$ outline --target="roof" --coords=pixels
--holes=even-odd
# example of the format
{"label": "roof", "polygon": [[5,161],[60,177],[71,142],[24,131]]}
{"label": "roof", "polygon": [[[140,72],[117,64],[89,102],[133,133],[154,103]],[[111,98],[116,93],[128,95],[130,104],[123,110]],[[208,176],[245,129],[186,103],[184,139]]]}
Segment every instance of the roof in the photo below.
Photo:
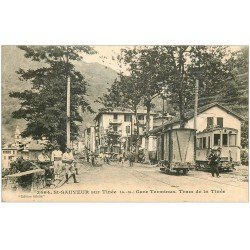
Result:
{"label": "roof", "polygon": [[[95,120],[97,120],[101,115],[106,114],[134,114],[134,113],[131,109],[123,108],[115,108],[117,109],[109,110],[104,110],[99,112],[94,119]],[[140,115],[141,114],[147,114],[147,111],[142,109],[138,109],[137,113]],[[150,115],[156,115],[156,113],[152,112],[151,111]]]}
{"label": "roof", "polygon": [[[234,116],[238,119],[242,121],[246,120],[241,116],[234,112],[230,109],[220,104],[221,103],[213,102],[215,103],[208,104],[203,106],[199,108],[198,109],[198,115],[202,113],[211,108],[216,106],[222,109],[228,113]],[[179,117],[175,117],[170,121],[165,122],[163,126],[172,125],[180,122],[180,118]],[[187,121],[193,118],[194,116],[194,109],[185,113],[185,120]],[[151,129],[152,133],[157,132],[161,129],[162,126],[161,126],[152,130]]]}
{"label": "roof", "polygon": [[41,150],[42,150],[46,147],[44,145],[40,144],[35,141],[30,142],[27,146],[27,149],[31,151],[34,150],[38,150],[36,151]]}

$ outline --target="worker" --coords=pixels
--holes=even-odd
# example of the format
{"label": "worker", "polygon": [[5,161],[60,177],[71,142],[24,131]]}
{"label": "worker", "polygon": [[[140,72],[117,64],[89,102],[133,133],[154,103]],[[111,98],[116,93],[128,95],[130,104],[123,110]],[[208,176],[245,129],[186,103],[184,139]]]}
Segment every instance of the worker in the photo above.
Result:
{"label": "worker", "polygon": [[55,180],[60,180],[60,176],[62,172],[62,152],[59,147],[59,145],[56,145],[55,148],[54,152],[53,150],[51,156],[51,160],[53,163],[54,168]]}
{"label": "worker", "polygon": [[212,149],[210,154],[208,158],[209,160],[209,164],[211,171],[212,177],[214,177],[215,172],[216,174],[217,175],[215,176],[220,177],[219,172],[218,165],[220,161],[220,150],[218,149],[219,150],[215,149]]}
{"label": "worker", "polygon": [[51,164],[49,156],[47,155],[45,149],[43,149],[41,153],[38,157],[38,163],[40,164],[40,168],[44,169],[45,171],[45,178],[46,186],[48,186],[52,185],[52,182],[54,178],[54,174],[52,169],[51,168]]}
{"label": "worker", "polygon": [[68,183],[69,177],[70,176],[72,176],[75,184],[79,182],[76,180],[76,170],[74,165],[75,163],[73,154],[70,148],[67,148],[65,153],[63,154],[62,159],[63,163],[65,167],[65,173],[66,179],[66,183]]}

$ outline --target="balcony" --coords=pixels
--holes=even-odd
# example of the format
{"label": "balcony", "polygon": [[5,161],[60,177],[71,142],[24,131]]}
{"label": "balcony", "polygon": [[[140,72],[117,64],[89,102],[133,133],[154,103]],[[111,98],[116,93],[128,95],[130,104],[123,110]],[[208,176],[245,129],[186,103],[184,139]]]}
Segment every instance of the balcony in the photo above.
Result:
{"label": "balcony", "polygon": [[122,124],[122,120],[120,119],[111,119],[113,120],[109,120],[109,124],[112,125],[118,125]]}

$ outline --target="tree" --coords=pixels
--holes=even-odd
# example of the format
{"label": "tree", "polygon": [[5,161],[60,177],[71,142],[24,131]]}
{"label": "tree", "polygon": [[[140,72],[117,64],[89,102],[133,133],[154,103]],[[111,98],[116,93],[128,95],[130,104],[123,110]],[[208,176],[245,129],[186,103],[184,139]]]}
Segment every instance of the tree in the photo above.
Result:
{"label": "tree", "polygon": [[119,132],[118,131],[114,131],[113,127],[111,126],[110,125],[106,132],[105,137],[105,141],[108,147],[108,150],[111,152],[113,152],[114,145],[115,146],[121,145],[121,136]]}
{"label": "tree", "polygon": [[132,49],[124,49],[119,59],[126,65],[129,72],[136,80],[137,86],[140,90],[140,94],[139,98],[142,103],[142,105],[146,107],[146,130],[144,135],[145,137],[145,147],[144,151],[145,155],[145,162],[149,162],[148,146],[149,142],[150,119],[150,115],[153,104],[153,99],[159,96],[163,86],[162,75],[158,73],[162,71],[159,70],[159,62],[158,51],[152,47],[144,46],[139,46]]}
{"label": "tree", "polygon": [[[132,110],[135,116],[136,134],[135,138],[136,152],[136,161],[138,157],[140,143],[139,136],[139,128],[140,124],[138,118],[138,109],[140,105],[141,101],[141,95],[142,91],[141,87],[138,83],[136,78],[132,75],[127,76],[122,73],[119,73],[117,78],[108,90],[108,93],[103,96],[99,98],[98,102],[102,103],[106,109],[113,109],[119,107],[127,108]],[[134,138],[132,128],[133,130],[133,125],[132,116],[131,117],[131,145]]]}
{"label": "tree", "polygon": [[31,136],[36,139],[44,137],[48,138],[50,142],[57,141],[63,150],[66,145],[66,124],[67,120],[66,113],[66,102],[67,78],[70,77],[71,83],[71,113],[70,117],[71,129],[71,140],[75,139],[78,129],[74,121],[83,121],[78,111],[92,110],[85,98],[86,92],[86,82],[83,75],[78,71],[76,71],[73,62],[81,60],[82,58],[81,54],[91,54],[96,53],[90,46],[20,46],[18,47],[26,53],[23,55],[33,61],[41,62],[41,67],[35,70],[31,69],[26,70],[20,69],[17,72],[21,81],[31,82],[32,86],[31,90],[26,90],[22,92],[11,92],[10,97],[21,99],[21,106],[18,110],[13,112],[12,117],[19,119],[25,119],[27,122],[27,128],[23,131],[22,136]]}

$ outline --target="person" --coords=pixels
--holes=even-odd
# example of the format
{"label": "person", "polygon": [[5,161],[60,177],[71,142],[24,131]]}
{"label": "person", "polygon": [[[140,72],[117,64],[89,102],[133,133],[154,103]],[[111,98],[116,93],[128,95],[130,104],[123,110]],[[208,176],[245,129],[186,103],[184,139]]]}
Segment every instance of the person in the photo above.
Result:
{"label": "person", "polygon": [[62,152],[59,148],[59,145],[56,145],[55,148],[54,152],[53,150],[51,156],[51,160],[53,163],[54,168],[55,180],[60,180],[60,175],[62,171]]}
{"label": "person", "polygon": [[123,167],[125,160],[125,152],[123,152],[121,156],[121,163]]}
{"label": "person", "polygon": [[133,164],[135,160],[135,157],[133,152],[130,152],[129,157],[129,163],[130,167],[133,167]]}
{"label": "person", "polygon": [[209,158],[209,165],[211,169],[211,173],[213,178],[215,173],[216,173],[216,176],[219,177],[220,177],[219,172],[218,166],[220,159],[219,155],[220,151],[215,149],[212,149],[210,154],[208,158]]}
{"label": "person", "polygon": [[41,154],[38,155],[38,163],[40,164],[40,168],[44,169],[45,171],[45,181],[47,186],[48,186],[52,185],[52,180],[54,179],[54,175],[53,172],[50,167],[50,159],[48,155],[47,156],[46,152],[44,148],[41,153]]}
{"label": "person", "polygon": [[110,164],[110,157],[109,153],[106,153],[105,156],[105,162],[108,164]]}
{"label": "person", "polygon": [[67,148],[65,153],[63,154],[62,159],[63,163],[65,167],[65,171],[66,183],[68,183],[69,177],[71,175],[72,175],[74,182],[74,183],[78,183],[78,181],[76,179],[76,171],[74,165],[74,157],[72,152],[70,148]]}
{"label": "person", "polygon": [[94,166],[95,164],[95,156],[93,152],[91,155],[91,165]]}

